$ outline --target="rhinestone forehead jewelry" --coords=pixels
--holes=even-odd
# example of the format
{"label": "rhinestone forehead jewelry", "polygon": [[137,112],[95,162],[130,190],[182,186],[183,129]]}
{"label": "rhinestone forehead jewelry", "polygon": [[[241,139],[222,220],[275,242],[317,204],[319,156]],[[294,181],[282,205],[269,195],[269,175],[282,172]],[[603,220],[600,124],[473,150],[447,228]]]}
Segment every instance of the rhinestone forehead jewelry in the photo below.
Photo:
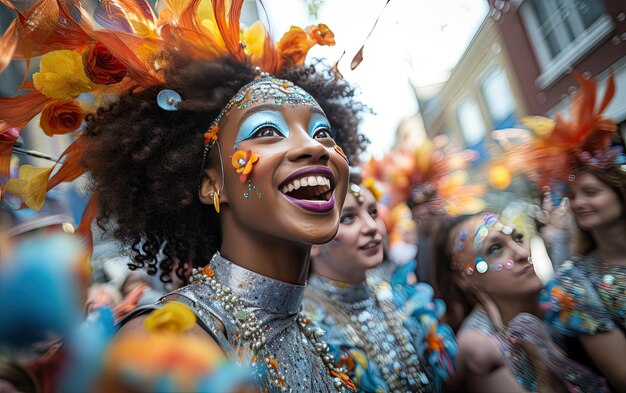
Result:
{"label": "rhinestone forehead jewelry", "polygon": [[[223,308],[232,315],[240,332],[240,337],[251,344],[256,359],[262,359],[265,365],[265,369],[269,376],[269,380],[283,391],[287,390],[285,383],[285,377],[279,370],[278,362],[267,353],[266,348],[267,341],[264,333],[266,329],[260,325],[258,320],[254,314],[247,311],[242,301],[232,294],[232,290],[227,286],[219,282],[215,277],[214,271],[208,265],[200,270],[194,267],[189,283],[205,283],[214,294],[214,300],[222,303]],[[329,349],[328,344],[320,339],[325,333],[321,328],[309,326],[311,321],[300,313],[296,320],[297,326],[311,345],[315,353],[319,356],[333,378],[333,384],[339,392],[355,391],[345,382],[347,369],[345,365],[338,367],[333,366],[334,358]]]}
{"label": "rhinestone forehead jewelry", "polygon": [[350,183],[348,190],[355,198],[358,204],[361,205],[364,203],[364,198],[362,194],[362,190],[360,186],[354,183]]}
{"label": "rhinestone forehead jewelry", "polygon": [[218,142],[220,126],[219,124],[222,120],[230,111],[234,106],[238,109],[244,109],[258,102],[272,102],[279,107],[284,105],[293,107],[302,106],[319,106],[313,97],[303,89],[295,85],[291,81],[278,79],[265,72],[261,72],[257,66],[258,77],[257,78],[243,86],[229,101],[222,109],[218,115],[211,123],[207,130],[203,135],[205,145],[201,163],[203,171],[209,150]]}

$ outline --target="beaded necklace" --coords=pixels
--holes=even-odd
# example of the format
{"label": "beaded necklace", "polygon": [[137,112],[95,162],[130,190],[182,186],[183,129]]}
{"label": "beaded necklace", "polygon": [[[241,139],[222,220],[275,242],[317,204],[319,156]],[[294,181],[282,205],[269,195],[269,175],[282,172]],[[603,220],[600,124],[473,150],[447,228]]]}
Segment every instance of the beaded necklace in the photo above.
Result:
{"label": "beaded necklace", "polygon": [[[267,341],[262,327],[253,313],[246,311],[245,306],[240,299],[233,295],[231,289],[217,280],[212,269],[207,265],[201,270],[194,268],[189,283],[202,283],[208,286],[214,295],[211,300],[220,302],[225,310],[230,313],[236,321],[239,333],[238,338],[250,343],[254,354],[253,364],[262,359],[269,377],[269,381],[284,391],[288,389],[285,385],[285,376],[279,369],[278,362],[267,353],[266,348]],[[325,333],[322,329],[310,326],[311,321],[300,313],[296,320],[297,325],[300,330],[312,347],[314,352],[319,356],[333,378],[333,383],[338,392],[356,391],[354,386],[346,374],[347,370],[345,366],[339,367],[334,366],[334,359],[326,343],[319,338]]]}
{"label": "beaded necklace", "polygon": [[[415,392],[428,392],[432,390],[428,375],[420,366],[420,359],[415,346],[410,340],[401,318],[393,301],[391,289],[386,282],[370,282],[365,285],[372,292],[368,296],[353,303],[346,303],[339,298],[332,296],[332,284],[329,280],[315,277],[322,286],[321,291],[312,291],[307,294],[311,300],[323,306],[336,322],[349,336],[351,341],[358,347],[364,350],[377,364],[388,387],[391,392],[402,392],[408,389]],[[380,309],[382,315],[375,315],[375,308]]]}

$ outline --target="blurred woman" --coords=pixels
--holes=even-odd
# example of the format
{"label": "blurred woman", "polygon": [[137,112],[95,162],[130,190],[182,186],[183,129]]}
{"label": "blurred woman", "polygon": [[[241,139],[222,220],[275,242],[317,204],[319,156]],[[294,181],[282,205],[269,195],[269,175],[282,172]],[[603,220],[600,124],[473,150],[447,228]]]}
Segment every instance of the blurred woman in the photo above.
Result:
{"label": "blurred woman", "polygon": [[560,331],[570,336],[577,336],[584,349],[594,364],[606,377],[613,388],[620,392],[626,392],[626,369],[623,365],[626,360],[626,241],[626,172],[624,166],[613,165],[605,171],[586,167],[577,170],[571,189],[571,205],[576,224],[572,260],[563,264],[554,280],[549,283],[543,298],[548,321]]}
{"label": "blurred woman", "polygon": [[602,381],[585,368],[565,358],[561,350],[553,343],[547,326],[537,317],[539,313],[538,300],[542,285],[533,268],[529,245],[521,227],[517,228],[504,221],[496,214],[482,214],[463,218],[455,222],[450,221],[440,227],[433,239],[433,251],[436,282],[446,303],[453,305],[449,316],[452,321],[462,322],[458,335],[459,352],[457,358],[457,374],[448,386],[452,389],[486,392],[519,391],[560,391],[564,388],[585,391],[606,391]]}

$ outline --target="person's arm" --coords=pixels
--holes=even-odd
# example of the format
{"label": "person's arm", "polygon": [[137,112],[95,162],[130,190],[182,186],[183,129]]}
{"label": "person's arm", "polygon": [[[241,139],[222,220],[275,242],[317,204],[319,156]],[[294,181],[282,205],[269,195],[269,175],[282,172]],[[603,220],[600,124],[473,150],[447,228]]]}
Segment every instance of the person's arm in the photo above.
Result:
{"label": "person's arm", "polygon": [[571,211],[568,197],[564,197],[558,207],[554,208],[548,207],[548,215],[549,219],[543,231],[547,245],[549,256],[552,262],[554,270],[557,271],[563,262],[571,257],[570,249]]}
{"label": "person's arm", "polygon": [[512,372],[506,365],[499,347],[494,340],[475,331],[463,331],[458,337],[459,350],[456,359],[456,372],[445,384],[445,391],[453,392],[457,391],[470,392],[498,393],[503,392],[527,392],[524,388],[520,386]]}
{"label": "person's arm", "polygon": [[626,338],[623,332],[619,328],[609,332],[592,335],[580,335],[580,340],[584,348],[596,366],[618,393],[626,393]]}

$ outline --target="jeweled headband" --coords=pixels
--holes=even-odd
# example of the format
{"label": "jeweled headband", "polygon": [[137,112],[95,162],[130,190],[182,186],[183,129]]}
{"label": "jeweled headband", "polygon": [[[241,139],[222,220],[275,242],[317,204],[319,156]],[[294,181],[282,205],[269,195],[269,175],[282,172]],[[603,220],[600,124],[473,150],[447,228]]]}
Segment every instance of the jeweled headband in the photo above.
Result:
{"label": "jeweled headband", "polygon": [[362,194],[362,187],[355,183],[350,183],[348,189],[348,190],[354,197],[359,205],[362,205],[364,202],[364,198]]}
{"label": "jeweled headband", "polygon": [[286,105],[291,107],[306,106],[320,106],[312,96],[301,88],[295,85],[290,81],[276,78],[266,73],[261,72],[259,77],[241,88],[225,106],[211,124],[208,129],[204,134],[204,138],[205,147],[202,161],[203,169],[209,149],[218,141],[219,123],[230,111],[234,106],[238,109],[244,109],[257,103],[271,102],[278,106]]}
{"label": "jeweled headband", "polygon": [[[466,258],[460,258],[463,252],[470,244],[476,253],[481,251],[484,242],[488,235],[493,231],[501,232],[508,236],[514,234],[515,228],[511,226],[505,225],[499,221],[500,217],[495,214],[488,213],[483,215],[481,223],[476,226],[471,234],[466,226],[460,230],[453,246],[452,263],[452,268],[464,274],[471,275],[476,271],[479,273],[485,273],[489,270],[501,271],[505,268],[509,270],[514,267],[514,261],[508,260],[490,264],[485,261],[482,257],[478,256],[473,260],[468,262]],[[527,262],[532,263],[532,259],[529,258]]]}

